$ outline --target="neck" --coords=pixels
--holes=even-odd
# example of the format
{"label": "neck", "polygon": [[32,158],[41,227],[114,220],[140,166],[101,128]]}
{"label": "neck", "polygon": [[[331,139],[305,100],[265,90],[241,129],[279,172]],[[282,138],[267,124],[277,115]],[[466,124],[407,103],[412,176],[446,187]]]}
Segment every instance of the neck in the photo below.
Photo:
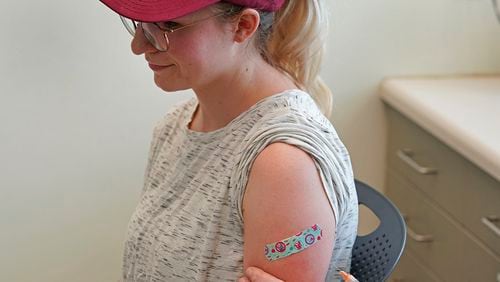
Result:
{"label": "neck", "polygon": [[288,77],[271,66],[263,60],[259,60],[245,64],[237,70],[228,75],[221,77],[211,84],[198,88],[193,89],[198,99],[199,104],[191,122],[190,127],[193,131],[209,132],[221,128],[262,99],[285,90],[296,88],[293,82]]}

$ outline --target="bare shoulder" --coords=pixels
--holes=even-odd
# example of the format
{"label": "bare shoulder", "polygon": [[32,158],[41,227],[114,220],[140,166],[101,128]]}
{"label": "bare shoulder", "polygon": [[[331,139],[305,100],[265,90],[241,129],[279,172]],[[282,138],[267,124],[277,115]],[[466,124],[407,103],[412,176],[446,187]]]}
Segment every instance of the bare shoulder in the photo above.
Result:
{"label": "bare shoulder", "polygon": [[[282,143],[274,143],[265,148],[257,157],[252,167],[243,202],[244,233],[244,260],[245,268],[249,266],[256,266],[286,281],[312,281],[324,279],[328,268],[333,248],[335,229],[334,217],[321,181],[319,173],[311,156],[300,148]],[[324,239],[304,251],[272,262],[268,261],[264,254],[264,248],[266,244],[283,240],[315,224],[319,225],[323,230]]]}

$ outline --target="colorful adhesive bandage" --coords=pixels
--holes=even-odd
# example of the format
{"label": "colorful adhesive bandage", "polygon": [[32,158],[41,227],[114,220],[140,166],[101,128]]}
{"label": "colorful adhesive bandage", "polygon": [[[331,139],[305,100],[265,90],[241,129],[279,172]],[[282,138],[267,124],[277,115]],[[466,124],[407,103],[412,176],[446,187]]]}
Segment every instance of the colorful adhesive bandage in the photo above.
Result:
{"label": "colorful adhesive bandage", "polygon": [[302,251],[306,249],[318,241],[322,239],[322,231],[320,227],[316,224],[311,227],[293,236],[278,242],[274,243],[267,244],[265,248],[265,255],[269,261],[273,261],[278,259],[283,258]]}

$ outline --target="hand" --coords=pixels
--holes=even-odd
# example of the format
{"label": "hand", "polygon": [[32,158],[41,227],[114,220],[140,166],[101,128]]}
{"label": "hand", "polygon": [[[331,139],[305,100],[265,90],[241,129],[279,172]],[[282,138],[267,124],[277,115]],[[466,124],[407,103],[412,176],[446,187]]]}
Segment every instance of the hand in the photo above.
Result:
{"label": "hand", "polygon": [[271,275],[256,267],[248,267],[245,272],[244,276],[238,279],[238,282],[285,282]]}
{"label": "hand", "polygon": [[[271,275],[256,267],[248,267],[245,272],[245,276],[239,278],[237,282],[286,282]],[[339,271],[343,279],[343,281],[357,282],[358,280],[351,275],[343,271]]]}

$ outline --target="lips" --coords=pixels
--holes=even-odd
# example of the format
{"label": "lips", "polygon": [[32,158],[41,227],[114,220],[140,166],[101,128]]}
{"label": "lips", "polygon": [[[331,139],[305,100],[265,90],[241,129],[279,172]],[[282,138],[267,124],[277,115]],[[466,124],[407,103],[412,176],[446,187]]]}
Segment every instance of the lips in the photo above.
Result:
{"label": "lips", "polygon": [[148,63],[149,67],[154,71],[160,71],[169,67],[174,66],[173,64],[167,65],[157,65],[152,63]]}

